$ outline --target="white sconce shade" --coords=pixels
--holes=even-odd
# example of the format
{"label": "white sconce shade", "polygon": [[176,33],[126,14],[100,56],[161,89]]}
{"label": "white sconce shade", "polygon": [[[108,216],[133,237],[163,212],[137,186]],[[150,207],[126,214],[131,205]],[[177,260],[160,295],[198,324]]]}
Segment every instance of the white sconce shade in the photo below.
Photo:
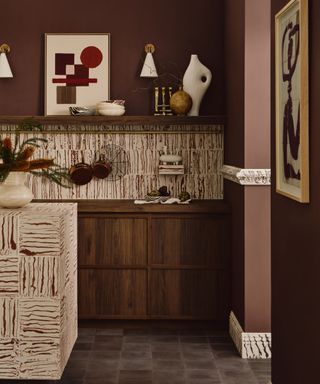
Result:
{"label": "white sconce shade", "polygon": [[0,47],[0,78],[12,78],[13,76],[8,60],[6,54],[8,52],[10,52],[10,47],[6,44],[2,44]]}
{"label": "white sconce shade", "polygon": [[151,78],[158,77],[158,73],[157,72],[152,54],[154,53],[155,49],[154,45],[152,44],[147,44],[145,47],[146,56],[142,69],[140,76],[141,77],[146,77]]}

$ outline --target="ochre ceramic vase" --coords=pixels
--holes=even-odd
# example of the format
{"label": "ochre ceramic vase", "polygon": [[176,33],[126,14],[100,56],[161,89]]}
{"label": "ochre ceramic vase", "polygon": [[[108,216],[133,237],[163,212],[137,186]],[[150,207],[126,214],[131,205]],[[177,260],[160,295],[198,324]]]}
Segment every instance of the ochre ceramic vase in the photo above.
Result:
{"label": "ochre ceramic vase", "polygon": [[32,191],[25,185],[27,174],[26,172],[11,172],[8,176],[4,182],[0,183],[0,206],[7,208],[17,208],[22,207],[29,203],[34,197]]}
{"label": "ochre ceramic vase", "polygon": [[182,87],[179,87],[179,90],[172,95],[170,99],[170,107],[173,112],[178,115],[186,115],[190,110],[192,106],[192,100],[189,94],[182,89]]}

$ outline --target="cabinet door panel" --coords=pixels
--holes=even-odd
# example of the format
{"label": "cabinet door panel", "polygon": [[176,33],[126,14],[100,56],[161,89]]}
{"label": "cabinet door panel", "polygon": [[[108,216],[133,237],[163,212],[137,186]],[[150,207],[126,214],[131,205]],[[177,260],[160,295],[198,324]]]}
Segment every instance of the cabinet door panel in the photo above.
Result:
{"label": "cabinet door panel", "polygon": [[79,217],[79,250],[78,254],[79,260],[79,265],[142,265],[147,263],[147,219],[103,217]]}
{"label": "cabinet door panel", "polygon": [[218,319],[224,316],[219,311],[219,279],[216,271],[175,270],[152,270],[151,274],[150,297],[150,301],[151,315],[176,318],[186,317],[201,318],[211,318]]}
{"label": "cabinet door panel", "polygon": [[208,218],[204,217],[184,218],[162,218],[152,218],[151,240],[151,260],[152,264],[176,265],[191,265],[206,266],[224,268],[229,264],[229,253],[228,249],[230,241],[227,237],[229,224],[227,218]]}
{"label": "cabinet door panel", "polygon": [[79,271],[79,315],[84,317],[89,316],[145,316],[147,305],[147,274],[146,270],[97,270],[83,269]]}

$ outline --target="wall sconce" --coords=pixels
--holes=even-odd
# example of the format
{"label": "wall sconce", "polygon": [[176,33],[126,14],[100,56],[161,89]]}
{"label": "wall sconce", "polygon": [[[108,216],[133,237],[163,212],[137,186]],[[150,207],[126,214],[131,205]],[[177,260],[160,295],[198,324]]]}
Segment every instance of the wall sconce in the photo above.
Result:
{"label": "wall sconce", "polygon": [[154,45],[149,43],[150,44],[146,44],[145,49],[146,55],[145,59],[140,76],[141,77],[146,77],[151,78],[158,77],[158,76],[153,57],[153,55],[152,55],[155,51],[155,47]]}
{"label": "wall sconce", "polygon": [[6,54],[10,52],[10,47],[6,44],[2,44],[0,47],[0,78],[12,78],[13,76],[8,60]]}

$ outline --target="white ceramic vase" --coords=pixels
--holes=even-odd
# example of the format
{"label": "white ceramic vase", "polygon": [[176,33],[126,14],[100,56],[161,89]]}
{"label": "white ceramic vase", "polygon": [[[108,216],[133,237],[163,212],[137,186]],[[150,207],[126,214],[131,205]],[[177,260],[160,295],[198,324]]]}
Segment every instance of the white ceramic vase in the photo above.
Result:
{"label": "white ceramic vase", "polygon": [[188,114],[190,116],[198,116],[202,99],[211,82],[212,78],[212,74],[210,70],[199,61],[198,55],[192,54],[188,68],[187,68],[183,78],[183,90],[191,96],[192,100],[192,107]]}
{"label": "white ceramic vase", "polygon": [[8,176],[4,182],[0,183],[0,206],[7,208],[15,208],[22,207],[29,203],[33,198],[33,194],[29,188],[25,185],[27,174],[26,172],[11,172]]}

